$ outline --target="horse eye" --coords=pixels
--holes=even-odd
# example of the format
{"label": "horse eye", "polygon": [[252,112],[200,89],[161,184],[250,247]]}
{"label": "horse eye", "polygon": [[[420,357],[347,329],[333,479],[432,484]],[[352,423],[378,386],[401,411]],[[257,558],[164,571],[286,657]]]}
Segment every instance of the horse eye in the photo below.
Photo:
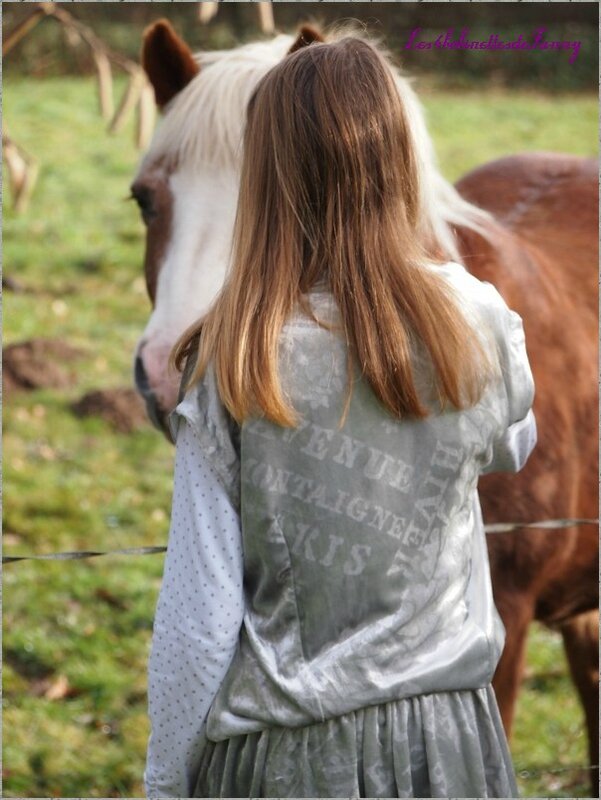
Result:
{"label": "horse eye", "polygon": [[156,211],[154,207],[152,192],[148,189],[139,187],[131,187],[131,197],[137,204],[143,220],[146,225],[148,225],[156,215]]}

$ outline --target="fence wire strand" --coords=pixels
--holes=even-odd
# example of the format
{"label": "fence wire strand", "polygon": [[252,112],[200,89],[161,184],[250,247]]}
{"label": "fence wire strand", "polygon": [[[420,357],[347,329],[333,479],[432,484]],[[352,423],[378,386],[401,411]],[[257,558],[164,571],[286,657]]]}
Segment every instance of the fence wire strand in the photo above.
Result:
{"label": "fence wire strand", "polygon": [[517,776],[523,779],[528,779],[542,776],[548,774],[557,774],[578,771],[588,771],[588,772],[599,769],[599,765],[568,765],[570,766],[556,767],[547,767],[535,768],[514,766],[514,770]]}
{"label": "fence wire strand", "polygon": [[[167,546],[146,546],[103,551],[71,551],[38,555],[28,555],[2,556],[2,563],[5,564],[28,560],[61,561],[75,560],[114,555],[145,555],[166,552]],[[484,525],[485,534],[494,534],[511,532],[527,528],[536,528],[546,530],[559,530],[574,526],[591,525],[598,525],[600,520],[596,519],[573,518],[575,519],[559,519],[525,523],[493,523]]]}
{"label": "fence wire strand", "polygon": [[127,548],[105,551],[69,551],[60,553],[56,553],[37,555],[11,556],[3,556],[2,561],[3,564],[27,560],[55,560],[59,561],[76,560],[111,555],[144,555],[157,553],[166,551],[166,546],[144,546],[146,547]]}

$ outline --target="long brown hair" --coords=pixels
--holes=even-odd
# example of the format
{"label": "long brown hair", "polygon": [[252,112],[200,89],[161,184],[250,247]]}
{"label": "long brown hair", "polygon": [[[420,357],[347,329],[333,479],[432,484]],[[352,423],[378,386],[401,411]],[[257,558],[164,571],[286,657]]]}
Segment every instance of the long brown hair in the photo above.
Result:
{"label": "long brown hair", "polygon": [[240,187],[230,272],[222,291],[208,313],[181,336],[170,355],[178,370],[199,342],[198,357],[185,388],[199,380],[212,360],[222,401],[237,422],[257,413],[282,425],[295,425],[297,418],[282,389],[278,375],[278,352],[281,329],[293,310],[315,284],[325,280],[339,308],[342,331],[362,373],[385,408],[396,416],[426,417],[429,412],[416,390],[412,365],[416,342],[425,347],[433,366],[440,405],[461,408],[475,404],[484,389],[488,362],[478,338],[471,330],[447,284],[428,267],[425,245],[420,239],[420,169],[413,146],[411,128],[387,63],[372,45],[358,38],[348,37],[336,42],[311,44],[288,56],[261,79],[248,107]]}

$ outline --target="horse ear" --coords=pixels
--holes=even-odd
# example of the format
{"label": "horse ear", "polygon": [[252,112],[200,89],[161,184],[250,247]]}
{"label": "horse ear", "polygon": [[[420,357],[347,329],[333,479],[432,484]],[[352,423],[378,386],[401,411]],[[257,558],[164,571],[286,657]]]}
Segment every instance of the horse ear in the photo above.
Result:
{"label": "horse ear", "polygon": [[316,28],[311,25],[306,24],[301,26],[296,39],[290,48],[287,54],[291,54],[304,47],[317,42],[324,42],[325,40],[321,32]]}
{"label": "horse ear", "polygon": [[178,36],[167,19],[161,19],[151,25],[144,31],[141,57],[142,65],[155,91],[156,104],[161,109],[195,77],[199,70],[199,67],[186,43]]}

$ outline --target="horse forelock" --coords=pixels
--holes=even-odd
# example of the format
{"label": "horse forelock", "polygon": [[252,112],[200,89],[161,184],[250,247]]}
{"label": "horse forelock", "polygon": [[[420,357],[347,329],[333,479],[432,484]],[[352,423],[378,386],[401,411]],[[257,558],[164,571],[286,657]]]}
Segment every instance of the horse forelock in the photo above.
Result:
{"label": "horse forelock", "polygon": [[206,167],[237,168],[241,153],[240,147],[243,131],[245,110],[255,87],[263,75],[284,57],[294,38],[284,34],[266,42],[251,43],[232,50],[200,53],[195,56],[200,66],[199,74],[165,107],[165,114],[152,141],[146,160],[151,161],[166,156],[181,168],[199,171]]}

